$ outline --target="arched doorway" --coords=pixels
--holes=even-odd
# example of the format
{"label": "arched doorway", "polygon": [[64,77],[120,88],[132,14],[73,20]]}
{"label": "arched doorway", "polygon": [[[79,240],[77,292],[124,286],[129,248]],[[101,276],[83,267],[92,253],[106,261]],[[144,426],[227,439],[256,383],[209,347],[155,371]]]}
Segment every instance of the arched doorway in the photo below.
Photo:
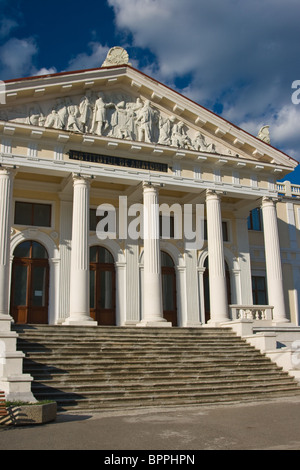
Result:
{"label": "arched doorway", "polygon": [[49,270],[48,253],[44,246],[35,241],[24,241],[15,248],[13,255],[14,256],[12,270],[11,297],[11,315],[16,323],[27,324],[25,323],[40,324],[48,324],[49,284]]}
{"label": "arched doorway", "polygon": [[[205,323],[207,323],[210,319],[210,303],[209,282],[209,270],[208,257],[206,257],[204,264],[205,269],[203,277],[204,287],[204,294],[205,316]],[[225,274],[226,278],[227,294],[228,303],[230,306],[231,302],[231,291],[230,272],[229,267],[226,261],[225,262]]]}
{"label": "arched doorway", "polygon": [[161,251],[161,260],[162,282],[163,311],[163,316],[167,321],[172,323],[172,326],[177,326],[177,313],[176,290],[176,277],[175,266],[173,261],[170,255],[163,251]]}
{"label": "arched doorway", "polygon": [[113,256],[111,254],[107,249],[101,246],[92,246],[90,249],[90,314],[93,319],[97,321],[99,325],[116,325],[115,290],[115,268]]}

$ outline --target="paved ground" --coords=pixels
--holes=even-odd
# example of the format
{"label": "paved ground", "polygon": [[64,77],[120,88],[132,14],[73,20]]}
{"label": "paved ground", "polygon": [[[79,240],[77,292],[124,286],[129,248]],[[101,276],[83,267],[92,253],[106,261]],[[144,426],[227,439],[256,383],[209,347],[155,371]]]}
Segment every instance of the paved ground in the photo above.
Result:
{"label": "paved ground", "polygon": [[196,407],[165,409],[156,409],[113,413],[77,414],[67,413],[58,415],[56,421],[49,424],[20,427],[0,426],[0,450],[103,450],[101,458],[111,457],[110,451],[124,451],[124,455],[129,455],[126,450],[190,451],[195,450],[296,450],[300,449],[300,397],[255,404],[208,407]]}

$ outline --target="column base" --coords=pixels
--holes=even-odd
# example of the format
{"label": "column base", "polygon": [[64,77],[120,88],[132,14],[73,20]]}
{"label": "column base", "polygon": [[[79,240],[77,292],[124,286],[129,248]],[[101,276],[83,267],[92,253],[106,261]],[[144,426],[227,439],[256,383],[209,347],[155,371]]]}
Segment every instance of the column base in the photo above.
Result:
{"label": "column base", "polygon": [[148,320],[143,320],[136,324],[137,327],[164,327],[162,328],[168,327],[172,327],[172,323],[165,320],[154,321]]}
{"label": "column base", "polygon": [[273,318],[272,322],[272,326],[287,326],[288,322],[290,325],[290,321],[287,319],[280,319],[274,320]]}
{"label": "column base", "polygon": [[77,318],[72,318],[71,316],[65,320],[62,324],[62,325],[77,326],[98,326],[98,322],[89,317]]}

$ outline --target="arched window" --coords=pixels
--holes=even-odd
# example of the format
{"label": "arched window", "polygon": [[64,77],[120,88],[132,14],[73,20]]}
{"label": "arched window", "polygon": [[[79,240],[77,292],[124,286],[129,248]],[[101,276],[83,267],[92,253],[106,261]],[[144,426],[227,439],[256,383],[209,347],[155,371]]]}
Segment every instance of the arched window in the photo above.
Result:
{"label": "arched window", "polygon": [[49,279],[49,267],[47,250],[39,243],[35,241],[29,240],[21,243],[15,248],[13,255],[12,279],[11,290],[11,314],[16,323],[29,323],[44,324],[48,323]]}

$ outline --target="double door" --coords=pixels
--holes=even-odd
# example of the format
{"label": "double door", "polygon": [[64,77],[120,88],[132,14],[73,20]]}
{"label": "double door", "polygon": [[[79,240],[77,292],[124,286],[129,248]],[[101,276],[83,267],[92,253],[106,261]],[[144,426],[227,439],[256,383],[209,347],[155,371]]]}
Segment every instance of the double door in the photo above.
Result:
{"label": "double door", "polygon": [[111,254],[105,248],[98,246],[100,247],[91,247],[90,254],[90,314],[93,319],[97,321],[99,325],[116,325],[116,315],[115,300],[116,296],[115,289],[115,270],[114,261]]}
{"label": "double door", "polygon": [[41,250],[36,242],[23,242],[28,245],[23,247],[29,250],[24,257],[16,256],[14,258],[12,272],[11,301],[11,314],[14,319],[15,323],[24,324],[29,323],[44,324],[48,323],[49,282],[49,265],[47,257],[41,258],[35,258],[34,254],[46,253],[43,246]]}

